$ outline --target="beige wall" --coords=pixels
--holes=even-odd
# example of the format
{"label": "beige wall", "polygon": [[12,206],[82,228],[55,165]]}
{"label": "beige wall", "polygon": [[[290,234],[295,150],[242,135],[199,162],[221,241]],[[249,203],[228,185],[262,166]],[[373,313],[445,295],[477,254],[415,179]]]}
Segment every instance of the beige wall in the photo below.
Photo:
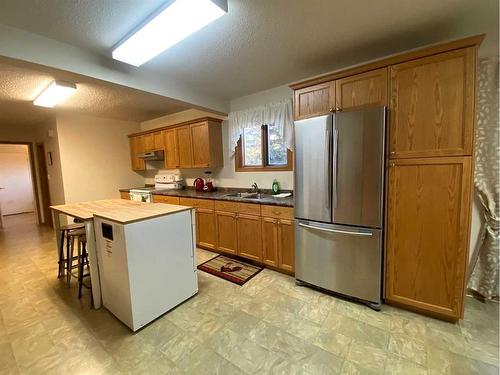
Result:
{"label": "beige wall", "polygon": [[[65,203],[61,164],[59,146],[57,134],[57,125],[55,116],[36,125],[38,133],[37,139],[44,144],[47,161],[47,175],[50,195],[51,205],[56,205]],[[53,163],[50,164],[48,157],[49,152]]]}
{"label": "beige wall", "polygon": [[[240,187],[249,188],[254,181],[262,188],[266,188],[270,189],[274,179],[280,181],[282,189],[293,189],[293,172],[235,172],[234,157],[228,153],[229,133],[228,124],[225,120],[222,125],[224,167],[218,169],[212,170],[212,175],[215,181],[216,186],[231,187]],[[286,86],[281,86],[237,99],[231,100],[231,111],[237,111],[246,109],[272,102],[278,101],[291,96],[293,92]],[[141,130],[148,130],[206,116],[211,116],[220,118],[224,117],[197,110],[188,110],[141,123]],[[207,169],[191,169],[189,170],[175,171],[185,176],[187,185],[191,185],[195,177],[204,177],[204,173]],[[149,170],[144,173],[145,183],[154,183],[153,176],[159,172],[167,172],[163,170]]]}
{"label": "beige wall", "polygon": [[35,208],[34,193],[34,185],[32,179],[32,174],[29,157],[28,145],[4,144],[0,144],[0,180],[1,186],[0,195],[1,209],[3,215],[15,214],[29,212],[33,212]]}
{"label": "beige wall", "polygon": [[[36,126],[28,126],[21,124],[14,126],[6,126],[0,123],[0,142],[14,142],[31,143],[34,151],[35,149],[35,144],[38,139],[38,130]],[[39,185],[40,186],[38,166],[35,158],[34,162],[35,166],[35,170],[36,178],[35,184],[37,187],[40,195]],[[41,212],[43,217],[43,210],[36,206],[36,210]]]}
{"label": "beige wall", "polygon": [[143,176],[131,170],[129,144],[127,135],[140,130],[140,124],[136,122],[101,118],[69,113],[57,114],[57,133],[60,155],[62,178],[65,203],[114,198],[119,198],[119,189],[143,184],[144,180]]}
{"label": "beige wall", "polygon": [[227,117],[216,114],[196,109],[187,110],[164,116],[154,119],[142,122],[140,125],[142,131],[149,130],[165,126],[168,126],[183,122],[188,121],[199,118],[206,117],[211,117],[223,119]]}

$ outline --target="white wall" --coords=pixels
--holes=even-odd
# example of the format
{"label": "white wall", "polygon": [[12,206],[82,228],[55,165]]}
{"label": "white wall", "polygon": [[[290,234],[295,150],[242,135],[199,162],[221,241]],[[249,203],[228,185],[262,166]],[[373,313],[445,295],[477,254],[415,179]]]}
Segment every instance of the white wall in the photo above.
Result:
{"label": "white wall", "polygon": [[33,212],[35,207],[33,187],[28,149],[28,145],[0,144],[0,186],[3,190],[0,190],[0,198],[2,213],[4,215]]}
{"label": "white wall", "polygon": [[65,203],[69,203],[114,198],[119,198],[119,189],[135,186],[143,185],[144,181],[143,176],[131,170],[129,142],[127,135],[140,130],[140,125],[136,122],[101,118],[69,113],[57,113],[57,133],[60,155],[63,189]]}
{"label": "white wall", "polygon": [[[229,135],[228,122],[224,121],[222,125],[223,152],[224,164],[223,168],[212,170],[212,175],[216,186],[229,187],[237,187],[250,188],[253,182],[257,182],[259,187],[270,189],[274,178],[279,181],[283,189],[293,189],[293,172],[236,172],[234,158],[229,152]],[[230,104],[231,111],[236,111],[243,110],[268,103],[282,100],[292,96],[292,90],[285,86],[281,86],[275,88],[232,100]],[[188,110],[141,123],[141,130],[148,130],[198,118],[208,116],[223,118],[210,113],[196,110]],[[182,174],[186,179],[186,184],[191,185],[195,177],[204,177],[204,173],[207,169],[194,169],[190,170],[175,171]],[[151,170],[144,173],[146,183],[153,183],[153,177],[159,171],[155,170]],[[161,169],[160,172],[166,172]]]}
{"label": "white wall", "polygon": [[[64,190],[62,174],[61,163],[57,130],[57,126],[56,117],[54,116],[36,125],[37,131],[38,132],[37,139],[44,144],[47,162],[47,174],[51,204],[52,205],[59,205],[65,203]],[[51,156],[52,163],[49,162],[49,152]]]}

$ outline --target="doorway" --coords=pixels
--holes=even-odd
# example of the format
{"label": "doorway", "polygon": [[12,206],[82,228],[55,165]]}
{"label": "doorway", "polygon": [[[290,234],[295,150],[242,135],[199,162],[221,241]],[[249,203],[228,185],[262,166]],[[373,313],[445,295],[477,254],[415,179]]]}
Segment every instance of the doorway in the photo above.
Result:
{"label": "doorway", "polygon": [[34,164],[33,151],[31,143],[12,143],[0,142],[0,216],[27,215],[32,215],[34,221],[42,222],[39,210],[35,168]]}
{"label": "doorway", "polygon": [[43,213],[44,221],[47,224],[51,227],[53,227],[52,216],[50,210],[51,201],[50,198],[49,186],[47,176],[48,176],[47,167],[47,162],[45,148],[43,143],[37,143],[36,148],[36,156],[38,168],[40,179],[40,203],[41,209]]}

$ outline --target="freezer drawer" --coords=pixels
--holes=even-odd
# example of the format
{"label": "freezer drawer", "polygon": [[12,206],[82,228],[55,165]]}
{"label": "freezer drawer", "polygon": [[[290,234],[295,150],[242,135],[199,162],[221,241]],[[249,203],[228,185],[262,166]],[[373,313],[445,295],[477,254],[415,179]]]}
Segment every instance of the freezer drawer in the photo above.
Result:
{"label": "freezer drawer", "polygon": [[369,229],[320,223],[316,222],[296,220],[296,264],[295,277],[299,280],[341,294],[376,303],[381,303],[382,243],[382,234],[380,229]]}

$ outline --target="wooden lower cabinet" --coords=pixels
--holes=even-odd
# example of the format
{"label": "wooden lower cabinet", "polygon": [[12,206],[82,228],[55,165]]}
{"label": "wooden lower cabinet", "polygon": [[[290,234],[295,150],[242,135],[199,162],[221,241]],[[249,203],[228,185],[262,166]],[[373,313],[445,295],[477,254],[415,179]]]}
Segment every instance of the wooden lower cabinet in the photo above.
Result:
{"label": "wooden lower cabinet", "polygon": [[456,320],[463,316],[463,304],[465,285],[465,274],[468,260],[469,224],[471,181],[471,157],[443,157],[439,158],[401,159],[391,161],[389,172],[387,247],[386,264],[386,301],[391,303],[450,320]]}
{"label": "wooden lower cabinet", "polygon": [[197,244],[205,248],[214,249],[216,248],[217,240],[215,217],[214,211],[209,209],[197,208],[196,211],[197,240]]}
{"label": "wooden lower cabinet", "polygon": [[257,261],[262,261],[262,246],[261,239],[262,237],[261,220],[260,216],[242,214],[240,213],[237,217],[238,250],[238,255]]}
{"label": "wooden lower cabinet", "polygon": [[[229,201],[223,201],[180,197],[178,204],[189,206],[196,208],[196,230],[197,246],[239,256],[280,269],[290,272],[294,272],[294,231],[293,208]],[[152,201],[157,202],[171,197],[154,195]]]}
{"label": "wooden lower cabinet", "polygon": [[215,215],[217,236],[217,245],[219,250],[229,253],[233,254],[237,253],[238,242],[237,233],[237,214],[233,212],[219,211],[215,211]]}
{"label": "wooden lower cabinet", "polygon": [[265,217],[262,217],[262,247],[263,263],[271,266],[278,267],[279,260],[278,259],[278,219]]}
{"label": "wooden lower cabinet", "polygon": [[278,267],[288,271],[293,272],[294,271],[295,257],[295,237],[294,220],[288,220],[280,219],[278,222],[278,262],[279,260]]}
{"label": "wooden lower cabinet", "polygon": [[179,197],[153,194],[153,203],[159,203],[174,204],[179,205],[180,201]]}
{"label": "wooden lower cabinet", "polygon": [[120,192],[120,198],[123,199],[130,200],[130,193],[128,192]]}

